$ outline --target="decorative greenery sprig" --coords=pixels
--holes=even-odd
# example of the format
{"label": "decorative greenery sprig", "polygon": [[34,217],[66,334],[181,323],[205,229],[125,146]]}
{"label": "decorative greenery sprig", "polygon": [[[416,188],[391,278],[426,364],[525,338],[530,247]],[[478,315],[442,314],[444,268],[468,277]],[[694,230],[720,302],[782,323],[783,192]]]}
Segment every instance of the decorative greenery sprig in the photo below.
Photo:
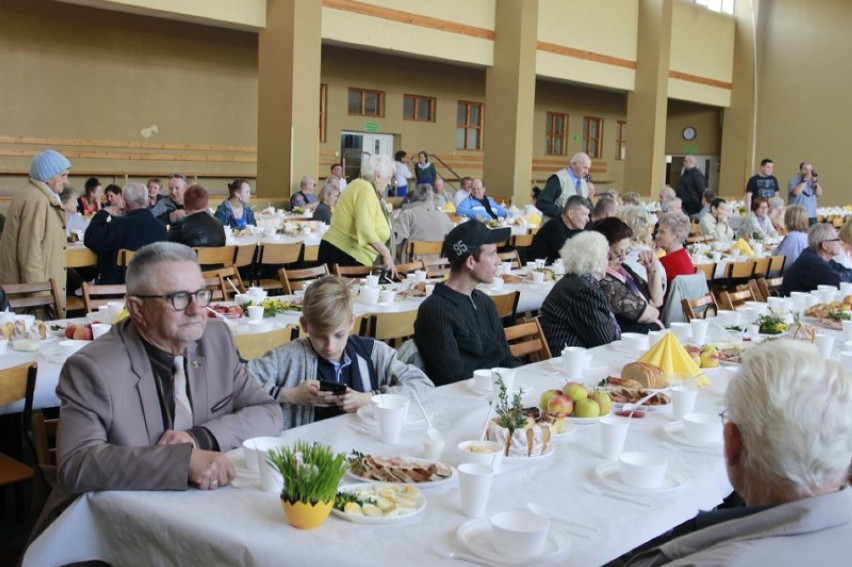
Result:
{"label": "decorative greenery sprig", "polygon": [[497,381],[499,388],[499,395],[495,411],[499,418],[498,424],[509,431],[510,437],[515,430],[524,428],[527,424],[527,420],[523,413],[522,390],[514,394],[511,407],[509,406],[507,389],[503,381],[502,376],[500,376]]}
{"label": "decorative greenery sprig", "polygon": [[320,502],[327,502],[334,499],[341,479],[349,467],[345,453],[334,453],[331,447],[315,443],[311,444],[298,440],[293,447],[286,447],[269,451],[267,460],[283,477],[281,499],[289,503],[302,502],[314,505]]}

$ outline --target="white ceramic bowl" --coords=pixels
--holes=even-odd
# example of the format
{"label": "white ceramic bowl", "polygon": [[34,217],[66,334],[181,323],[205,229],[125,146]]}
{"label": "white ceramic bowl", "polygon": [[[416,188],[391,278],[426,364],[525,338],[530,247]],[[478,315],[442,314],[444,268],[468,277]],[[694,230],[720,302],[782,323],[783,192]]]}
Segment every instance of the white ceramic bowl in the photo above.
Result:
{"label": "white ceramic bowl", "polygon": [[619,466],[621,480],[625,484],[639,488],[656,488],[662,484],[667,470],[668,462],[664,457],[655,454],[643,452],[627,452],[620,455]]}
{"label": "white ceramic bowl", "polygon": [[544,550],[550,528],[550,521],[543,516],[527,511],[508,511],[495,514],[491,519],[491,528],[492,544],[497,552],[512,558],[533,558],[541,554]]}
{"label": "white ceramic bowl", "polygon": [[499,443],[493,441],[475,440],[468,440],[457,443],[457,448],[460,453],[460,463],[466,463],[481,464],[487,466],[492,467],[495,473],[499,473],[502,467],[503,453],[503,446]]}
{"label": "white ceramic bowl", "polygon": [[721,442],[722,438],[722,424],[718,415],[705,413],[690,413],[683,416],[684,430],[684,434],[689,441],[706,443]]}

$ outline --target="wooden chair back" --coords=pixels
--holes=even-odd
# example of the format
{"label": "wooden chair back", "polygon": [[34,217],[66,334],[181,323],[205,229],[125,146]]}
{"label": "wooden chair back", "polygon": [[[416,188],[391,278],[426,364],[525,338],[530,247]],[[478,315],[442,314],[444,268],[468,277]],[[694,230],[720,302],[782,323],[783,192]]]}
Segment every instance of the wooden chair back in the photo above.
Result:
{"label": "wooden chair back", "polygon": [[742,291],[733,292],[721,291],[717,299],[717,304],[720,309],[727,310],[733,310],[742,305],[747,301],[754,301],[754,294],[749,290]]}
{"label": "wooden chair back", "polygon": [[[266,243],[261,245],[258,254],[257,268],[260,271],[266,266],[274,267],[276,271],[285,266],[299,262],[302,258],[304,246],[302,242],[294,243]],[[278,277],[272,278],[262,278],[259,272],[258,277],[257,285],[264,289],[281,289],[281,283]]]}
{"label": "wooden chair back", "polygon": [[125,284],[117,284],[103,285],[91,284],[84,282],[81,287],[82,288],[83,302],[86,312],[97,311],[99,307],[113,301],[126,301],[127,289]]}
{"label": "wooden chair back", "polygon": [[371,274],[377,269],[373,266],[342,266],[338,264],[333,264],[333,271],[335,275],[346,278],[361,278]]}
{"label": "wooden chair back", "polygon": [[762,302],[766,302],[766,299],[760,289],[755,279],[751,279],[746,282],[737,286],[736,289],[738,291],[743,291],[747,290],[751,292],[756,301]]}
{"label": "wooden chair back", "polygon": [[117,254],[116,261],[117,265],[121,267],[127,267],[135,254],[135,251],[127,249],[120,249]]}
{"label": "wooden chair back", "polygon": [[238,293],[245,294],[247,290],[238,269],[234,264],[223,268],[203,271],[202,275],[205,279],[214,278],[220,278],[221,284],[226,299]]}
{"label": "wooden chair back", "polygon": [[498,316],[503,323],[504,327],[514,325],[515,321],[520,292],[516,290],[508,293],[489,296],[494,301]]}
{"label": "wooden chair back", "polygon": [[539,361],[551,359],[551,353],[543,332],[538,318],[534,318],[532,321],[508,327],[504,329],[505,336],[510,348],[512,355],[517,358],[527,357],[532,361]]}
{"label": "wooden chair back", "polygon": [[443,258],[427,259],[423,260],[425,270],[426,270],[428,278],[442,277],[450,273],[450,263],[448,259],[441,257]]}
{"label": "wooden chair back", "polygon": [[211,301],[224,301],[228,298],[226,290],[226,285],[223,278],[216,276],[210,276],[208,277],[204,277],[204,287],[212,291]]}
{"label": "wooden chair back", "polygon": [[510,245],[515,248],[522,248],[531,246],[534,234],[526,234],[524,235],[515,235],[510,238]]}
{"label": "wooden chair back", "polygon": [[419,270],[425,270],[425,268],[422,260],[417,260],[406,263],[400,264],[396,264],[397,275],[397,279],[401,281],[405,280],[407,274],[412,274]]}
{"label": "wooden chair back", "polygon": [[752,277],[767,277],[771,263],[771,257],[765,257],[756,259]]}
{"label": "wooden chair back", "polygon": [[236,347],[242,358],[249,360],[261,357],[268,351],[283,345],[294,339],[298,334],[299,325],[291,324],[282,328],[262,333],[235,335],[234,340]]}
{"label": "wooden chair back", "polygon": [[214,247],[195,247],[194,250],[196,253],[198,264],[203,267],[207,266],[224,267],[233,266],[236,257],[237,247],[233,245],[228,246]]}
{"label": "wooden chair back", "polygon": [[375,313],[370,315],[370,319],[368,333],[372,338],[386,342],[395,348],[399,348],[404,341],[414,335],[414,325],[417,315],[417,310],[407,310],[409,311]]}
{"label": "wooden chair back", "polygon": [[769,269],[767,275],[768,278],[773,278],[780,277],[783,273],[785,266],[786,260],[786,256],[782,255],[775,256],[771,256]]}
{"label": "wooden chair back", "polygon": [[328,274],[328,269],[326,263],[315,267],[295,270],[289,270],[282,268],[277,271],[282,285],[283,290],[286,295],[291,295],[297,290],[306,288],[312,282]]}
{"label": "wooden chair back", "polygon": [[502,252],[497,254],[501,261],[508,261],[512,262],[512,269],[520,269],[522,265],[521,260],[519,254],[517,250],[513,250],[506,252]]}
{"label": "wooden chair back", "polygon": [[27,311],[33,308],[45,308],[55,319],[58,315],[59,297],[55,280],[51,279],[47,281],[19,284],[2,284],[2,288],[6,294],[11,309],[18,311]]}
{"label": "wooden chair back", "polygon": [[714,278],[716,267],[716,263],[700,263],[695,265],[695,273],[704,273],[705,278],[708,282],[712,281]]}
{"label": "wooden chair back", "polygon": [[[10,368],[0,370],[0,406],[11,404],[23,400],[24,406],[22,413],[22,425],[26,439],[31,442],[30,426],[37,371],[37,362],[29,362]],[[32,468],[7,455],[0,453],[0,486],[12,485],[32,479],[35,472]]]}
{"label": "wooden chair back", "polygon": [[682,300],[683,311],[687,321],[698,318],[706,319],[710,313],[715,316],[718,312],[718,306],[715,298],[711,292],[702,297],[690,300],[686,299]]}
{"label": "wooden chair back", "polygon": [[241,245],[237,245],[233,263],[236,267],[240,268],[252,266],[255,263],[258,250],[258,246],[255,242],[251,244]]}
{"label": "wooden chair back", "polygon": [[31,422],[31,428],[37,464],[42,467],[56,466],[56,448],[55,444],[59,418],[46,419],[41,411],[32,415]]}
{"label": "wooden chair back", "polygon": [[768,301],[768,297],[775,297],[780,296],[780,288],[783,281],[783,277],[778,277],[769,279],[763,278],[757,278],[757,285],[766,301]]}
{"label": "wooden chair back", "polygon": [[67,268],[75,268],[97,266],[98,260],[98,255],[90,249],[85,247],[75,247],[66,249],[66,264]]}
{"label": "wooden chair back", "polygon": [[438,256],[442,253],[443,242],[435,242],[412,240],[408,240],[406,247],[407,257],[414,260],[421,259],[425,257],[431,257]]}
{"label": "wooden chair back", "polygon": [[303,258],[304,263],[311,263],[318,262],[318,257],[319,245],[307,245],[304,247]]}

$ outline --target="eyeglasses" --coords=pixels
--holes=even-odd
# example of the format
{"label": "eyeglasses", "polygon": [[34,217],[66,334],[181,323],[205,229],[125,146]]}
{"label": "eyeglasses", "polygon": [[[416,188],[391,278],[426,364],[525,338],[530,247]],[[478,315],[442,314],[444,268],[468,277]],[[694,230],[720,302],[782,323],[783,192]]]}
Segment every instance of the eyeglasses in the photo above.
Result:
{"label": "eyeglasses", "polygon": [[622,250],[616,251],[609,251],[609,259],[612,260],[620,258],[624,258],[632,252],[632,248],[627,248]]}
{"label": "eyeglasses", "polygon": [[212,290],[206,289],[201,289],[194,292],[180,291],[169,294],[153,295],[132,295],[135,297],[146,299],[151,299],[156,298],[168,300],[175,311],[182,311],[188,308],[193,297],[197,305],[204,308],[210,304],[212,297]]}
{"label": "eyeglasses", "polygon": [[723,425],[729,421],[730,420],[726,417],[727,409],[723,409],[718,415],[719,415],[721,422]]}
{"label": "eyeglasses", "polygon": [[841,242],[841,239],[839,238],[836,238],[832,239],[825,240],[822,242]]}

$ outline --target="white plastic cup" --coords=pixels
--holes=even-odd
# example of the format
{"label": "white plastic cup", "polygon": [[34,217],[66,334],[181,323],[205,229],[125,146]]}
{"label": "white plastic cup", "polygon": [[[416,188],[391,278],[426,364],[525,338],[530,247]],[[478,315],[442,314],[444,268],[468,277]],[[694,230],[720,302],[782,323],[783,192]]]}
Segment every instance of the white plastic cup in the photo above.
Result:
{"label": "white plastic cup", "polygon": [[111,329],[112,325],[105,323],[92,323],[91,326],[93,335],[93,339],[96,339],[105,334]]}
{"label": "white plastic cup", "polygon": [[125,306],[125,302],[114,302],[112,301],[107,303],[107,305],[110,321],[111,322],[115,321],[116,319],[121,313]]}
{"label": "white plastic cup", "polygon": [[367,288],[374,288],[378,287],[379,281],[379,276],[370,274],[365,277],[365,284]]}
{"label": "white plastic cup", "polygon": [[487,369],[481,369],[479,370],[475,370],[473,374],[473,384],[476,389],[484,391],[490,391],[492,388],[492,377],[491,370]]}
{"label": "white plastic cup", "polygon": [[649,346],[654,346],[658,342],[665,336],[668,331],[666,330],[659,330],[655,331],[648,331]]}
{"label": "white plastic cup", "polygon": [[696,443],[702,443],[721,442],[723,438],[723,426],[718,416],[714,414],[704,413],[689,413],[684,415],[683,419],[684,427],[684,434],[689,441]]}
{"label": "white plastic cup", "polygon": [[373,397],[371,400],[371,405],[375,419],[378,424],[379,437],[383,443],[390,444],[395,444],[399,442],[402,430],[408,411],[410,399],[404,396],[396,394],[382,394]]}
{"label": "white plastic cup", "polygon": [[845,368],[852,368],[852,350],[847,351],[841,351],[839,354],[839,358],[841,365]]}
{"label": "white plastic cup", "polygon": [[575,379],[580,378],[582,371],[584,370],[588,360],[586,353],[587,349],[583,347],[570,346],[564,348],[562,352],[562,358],[563,370],[569,379]]}
{"label": "white plastic cup", "polygon": [[385,304],[393,303],[395,296],[396,292],[392,290],[381,290],[379,298],[379,302]]}
{"label": "white plastic cup", "polygon": [[693,412],[696,403],[698,391],[696,388],[690,387],[678,386],[671,389],[670,394],[672,401],[673,416],[675,420],[682,420],[685,415]]}
{"label": "white plastic cup", "polygon": [[852,283],[848,282],[841,282],[839,286],[840,292],[844,297],[848,295],[852,294]]}
{"label": "white plastic cup", "polygon": [[717,321],[722,327],[739,326],[741,317],[739,312],[730,310],[719,310],[717,313]]}
{"label": "white plastic cup", "polygon": [[550,528],[550,522],[546,517],[527,511],[508,511],[496,514],[491,519],[491,535],[492,545],[497,552],[504,556],[523,560],[541,555],[544,550]]}
{"label": "white plastic cup", "polygon": [[852,342],[852,321],[843,321],[842,324],[843,336],[843,340],[846,344]]}
{"label": "white plastic cup", "polygon": [[494,474],[493,469],[489,466],[478,464],[467,463],[457,466],[461,499],[461,511],[469,517],[478,518],[485,515]]}
{"label": "white plastic cup", "polygon": [[425,291],[427,296],[430,295],[431,295],[435,288],[435,285],[433,284],[428,284],[426,285],[425,286]]}
{"label": "white plastic cup", "polygon": [[435,462],[441,462],[445,446],[445,437],[438,429],[432,428],[427,430],[427,436],[424,442],[423,455],[424,459]]}
{"label": "white plastic cup", "polygon": [[541,269],[545,267],[546,265],[546,259],[537,258],[535,261],[536,268]]}
{"label": "white plastic cup", "polygon": [[834,343],[834,336],[826,334],[817,334],[815,338],[815,344],[821,355],[824,359],[828,358],[831,354]]}
{"label": "white plastic cup", "polygon": [[692,335],[691,328],[691,324],[684,322],[674,322],[670,324],[670,329],[681,343],[686,342],[690,339]]}
{"label": "white plastic cup", "polygon": [[110,314],[109,307],[106,305],[102,305],[98,307],[97,314],[97,320],[108,323],[112,321]]}
{"label": "white plastic cup", "polygon": [[250,322],[254,322],[258,323],[262,321],[264,313],[264,309],[263,306],[257,306],[253,305],[248,307],[248,313]]}
{"label": "white plastic cup", "polygon": [[361,287],[361,299],[364,304],[369,305],[376,305],[379,299],[380,291],[378,287]]}
{"label": "white plastic cup", "polygon": [[649,338],[647,334],[626,332],[621,334],[622,344],[629,349],[637,351],[641,350],[645,350],[649,348]]}
{"label": "white plastic cup", "polygon": [[601,416],[599,421],[601,428],[601,455],[604,459],[611,460],[618,460],[622,452],[628,430],[629,418],[612,415]]}
{"label": "white plastic cup", "polygon": [[5,338],[1,339],[0,340],[0,355],[6,354],[8,346],[9,340],[9,339]]}
{"label": "white plastic cup", "polygon": [[275,449],[286,447],[288,444],[284,439],[275,437],[261,437],[248,440],[253,443],[256,466],[259,473],[262,490],[266,492],[280,493],[283,486],[283,479],[280,473],[271,466],[267,460],[269,451]]}
{"label": "white plastic cup", "polygon": [[[485,465],[492,468],[495,474],[499,474],[501,470],[504,456],[504,444],[493,441],[473,440],[459,442],[457,448],[460,454],[459,460],[460,464],[468,463]],[[482,448],[482,452],[476,451],[472,451],[470,447],[478,447]]]}
{"label": "white plastic cup", "polygon": [[639,488],[655,488],[661,485],[665,478],[668,462],[665,458],[653,454],[641,452],[631,452],[622,454],[619,460],[621,481],[625,484]]}
{"label": "white plastic cup", "polygon": [[414,272],[414,273],[416,277],[416,282],[418,283],[426,281],[427,277],[427,272],[423,270],[418,270]]}
{"label": "white plastic cup", "polygon": [[709,322],[703,319],[694,319],[690,322],[691,328],[692,340],[694,344],[700,347],[705,344]]}
{"label": "white plastic cup", "polygon": [[544,273],[539,271],[535,271],[532,275],[534,284],[535,283],[543,283],[544,281]]}
{"label": "white plastic cup", "polygon": [[502,269],[501,274],[507,274],[511,273],[513,262],[509,261],[506,261],[502,262]]}
{"label": "white plastic cup", "polygon": [[498,379],[502,378],[503,383],[510,396],[513,389],[515,376],[515,372],[509,368],[491,368],[492,393],[495,398],[499,397],[500,390],[498,382]]}

